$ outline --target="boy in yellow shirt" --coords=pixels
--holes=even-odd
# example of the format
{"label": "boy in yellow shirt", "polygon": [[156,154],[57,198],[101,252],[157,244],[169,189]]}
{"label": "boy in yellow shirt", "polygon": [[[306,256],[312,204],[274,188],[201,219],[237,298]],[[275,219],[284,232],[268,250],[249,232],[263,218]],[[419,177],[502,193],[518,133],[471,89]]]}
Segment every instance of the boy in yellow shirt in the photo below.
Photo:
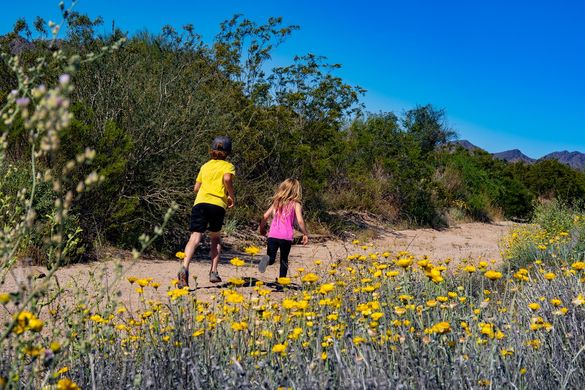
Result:
{"label": "boy in yellow shirt", "polygon": [[230,139],[222,136],[214,139],[210,153],[211,159],[201,167],[195,182],[194,191],[197,195],[191,213],[190,229],[191,235],[185,249],[185,258],[178,274],[179,288],[188,287],[189,273],[189,264],[206,230],[210,231],[211,245],[210,255],[211,259],[211,269],[209,274],[210,282],[217,283],[222,281],[217,270],[221,251],[220,232],[223,224],[226,208],[233,208],[235,200],[233,186],[233,178],[235,174],[235,166],[226,160],[232,150],[232,143]]}

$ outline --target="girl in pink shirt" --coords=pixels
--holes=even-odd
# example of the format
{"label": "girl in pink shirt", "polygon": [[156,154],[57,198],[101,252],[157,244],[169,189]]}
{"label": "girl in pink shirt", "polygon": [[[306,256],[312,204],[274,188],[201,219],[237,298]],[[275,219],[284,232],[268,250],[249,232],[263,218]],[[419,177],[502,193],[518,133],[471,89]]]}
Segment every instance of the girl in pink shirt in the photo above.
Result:
{"label": "girl in pink shirt", "polygon": [[280,249],[280,268],[279,277],[286,277],[288,270],[288,258],[293,240],[294,226],[295,220],[303,233],[302,244],[306,245],[308,241],[307,231],[302,214],[302,189],[298,180],[294,179],[287,179],[280,184],[276,192],[272,198],[272,203],[269,209],[265,212],[261,221],[259,231],[261,235],[266,235],[266,222],[272,216],[272,221],[268,232],[267,255],[261,257],[259,268],[260,272],[265,272],[267,265],[271,265],[275,263],[277,253]]}

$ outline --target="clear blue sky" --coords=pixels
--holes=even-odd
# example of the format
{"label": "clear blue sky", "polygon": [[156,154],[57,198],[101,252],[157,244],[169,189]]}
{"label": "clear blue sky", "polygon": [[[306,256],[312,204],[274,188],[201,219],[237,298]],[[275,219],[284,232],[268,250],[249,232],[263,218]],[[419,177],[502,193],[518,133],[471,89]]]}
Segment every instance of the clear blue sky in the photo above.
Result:
{"label": "clear blue sky", "polygon": [[[416,105],[430,103],[447,111],[449,122],[460,136],[492,152],[518,147],[531,157],[538,157],[555,150],[577,150],[585,152],[585,59],[585,0],[525,1],[451,1],[447,0],[327,1],[284,0],[276,1],[227,0],[181,1],[80,0],[76,9],[89,15],[105,17],[104,31],[110,30],[112,22],[130,33],[146,29],[156,32],[166,23],[179,27],[190,22],[208,41],[217,33],[219,23],[239,12],[260,23],[270,16],[283,16],[285,23],[302,26],[274,55],[275,64],[288,64],[294,55],[310,52],[328,57],[330,61],[344,65],[338,74],[350,83],[357,84],[368,90],[364,100],[367,110],[400,112]],[[25,17],[31,22],[36,14],[56,21],[59,14],[56,0],[30,0],[24,3],[12,1],[1,4],[0,33],[8,32],[17,17]]]}

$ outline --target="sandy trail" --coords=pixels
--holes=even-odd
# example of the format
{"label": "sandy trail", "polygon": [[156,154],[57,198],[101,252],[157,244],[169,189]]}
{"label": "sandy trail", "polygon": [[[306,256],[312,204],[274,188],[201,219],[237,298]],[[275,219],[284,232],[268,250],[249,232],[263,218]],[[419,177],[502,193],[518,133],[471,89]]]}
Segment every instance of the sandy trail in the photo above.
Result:
{"label": "sandy trail", "polygon": [[[370,242],[372,246],[366,252],[388,251],[392,253],[407,251],[418,256],[427,255],[434,260],[452,259],[454,264],[464,259],[477,263],[481,259],[501,261],[498,242],[514,224],[507,222],[491,224],[467,223],[441,230],[423,229],[395,231],[387,230],[380,231],[378,237]],[[89,298],[103,286],[108,286],[111,292],[116,295],[131,309],[138,309],[139,297],[135,290],[137,286],[130,283],[125,279],[129,276],[144,278],[150,277],[162,284],[157,290],[150,287],[145,288],[145,296],[149,299],[166,300],[166,292],[171,280],[175,278],[180,263],[175,259],[147,259],[132,260],[128,252],[113,252],[105,255],[103,261],[87,264],[78,264],[62,268],[57,273],[57,278],[61,286],[67,291],[73,291],[75,285],[79,286]],[[263,274],[258,271],[255,265],[256,260],[242,253],[235,251],[223,253],[219,270],[223,283],[213,284],[208,281],[210,262],[202,253],[198,255],[204,258],[193,261],[190,268],[191,279],[190,283],[198,297],[204,299],[221,291],[227,284],[228,279],[238,277],[253,281],[260,280],[270,285],[278,275],[278,261]],[[331,262],[362,250],[349,242],[337,241],[328,241],[320,243],[311,243],[307,246],[295,245],[291,250],[289,274],[294,275],[299,267],[305,268],[306,272],[317,272]],[[42,267],[29,267],[16,269],[1,289],[5,292],[16,290],[16,284],[31,274],[47,273]],[[236,256],[246,260],[247,265],[242,267],[232,266],[228,261]],[[316,265],[314,260],[321,260],[321,265]],[[245,291],[252,287],[241,287]]]}

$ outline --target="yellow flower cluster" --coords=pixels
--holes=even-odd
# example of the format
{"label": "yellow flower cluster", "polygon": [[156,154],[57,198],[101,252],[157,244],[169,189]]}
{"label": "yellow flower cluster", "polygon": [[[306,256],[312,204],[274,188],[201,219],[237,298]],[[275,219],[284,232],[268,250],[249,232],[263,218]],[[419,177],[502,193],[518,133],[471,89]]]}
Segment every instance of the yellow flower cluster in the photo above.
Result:
{"label": "yellow flower cluster", "polygon": [[15,325],[12,330],[15,334],[20,335],[26,331],[39,332],[43,329],[44,323],[42,320],[38,319],[35,315],[28,311],[24,310],[15,315]]}

